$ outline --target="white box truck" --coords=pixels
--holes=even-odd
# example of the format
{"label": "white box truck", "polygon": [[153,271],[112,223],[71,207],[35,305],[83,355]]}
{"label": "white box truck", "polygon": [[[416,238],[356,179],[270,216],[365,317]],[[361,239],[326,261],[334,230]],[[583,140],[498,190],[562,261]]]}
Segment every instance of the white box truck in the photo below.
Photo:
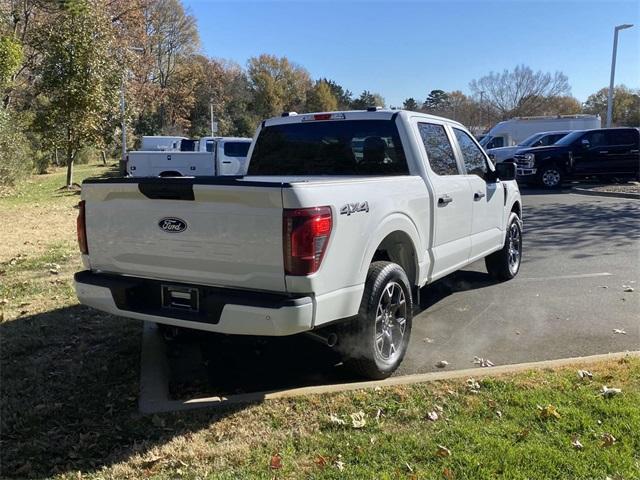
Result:
{"label": "white box truck", "polygon": [[577,114],[573,115],[542,116],[518,117],[497,123],[483,138],[480,143],[485,150],[516,145],[535,133],[566,130],[583,130],[601,128],[601,119],[599,115]]}

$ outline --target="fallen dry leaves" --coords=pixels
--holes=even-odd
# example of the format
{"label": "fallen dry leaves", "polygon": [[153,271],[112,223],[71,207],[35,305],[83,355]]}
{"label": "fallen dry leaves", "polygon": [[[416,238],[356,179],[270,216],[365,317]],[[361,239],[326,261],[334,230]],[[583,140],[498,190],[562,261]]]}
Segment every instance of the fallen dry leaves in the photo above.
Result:
{"label": "fallen dry leaves", "polygon": [[558,419],[562,417],[554,405],[549,404],[543,407],[539,405],[537,407],[539,414],[540,418],[545,420],[553,418]]}
{"label": "fallen dry leaves", "polygon": [[601,395],[605,398],[610,398],[614,396],[618,395],[622,393],[622,390],[619,388],[610,388],[605,385],[604,385],[601,390]]}
{"label": "fallen dry leaves", "polygon": [[270,468],[274,470],[283,468],[282,467],[282,459],[281,455],[279,453],[272,455],[270,462]]}
{"label": "fallen dry leaves", "polygon": [[446,447],[442,445],[438,445],[435,455],[439,457],[444,458],[451,456],[451,450]]}
{"label": "fallen dry leaves", "polygon": [[608,433],[604,433],[601,437],[602,441],[602,446],[605,447],[609,447],[615,444],[617,440],[612,434]]}

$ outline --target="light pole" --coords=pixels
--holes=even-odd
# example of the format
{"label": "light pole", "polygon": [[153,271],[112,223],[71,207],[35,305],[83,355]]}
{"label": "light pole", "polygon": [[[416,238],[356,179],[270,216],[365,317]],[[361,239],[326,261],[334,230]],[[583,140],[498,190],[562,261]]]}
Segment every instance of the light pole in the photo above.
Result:
{"label": "light pole", "polygon": [[[121,121],[122,144],[121,155],[121,159],[119,169],[120,174],[124,176],[126,172],[125,169],[127,153],[127,143],[126,120],[125,86],[126,82],[125,77],[127,73],[127,67],[123,57],[123,69],[121,78],[120,99]],[[142,52],[144,49],[140,47],[127,47],[127,50]]]}
{"label": "light pole", "polygon": [[618,36],[618,32],[621,30],[633,27],[633,24],[625,24],[621,25],[615,26],[614,31],[614,37],[611,68],[610,84],[608,92],[607,112],[606,127],[611,127],[612,120],[613,106],[613,95],[614,85],[615,69],[617,49]]}

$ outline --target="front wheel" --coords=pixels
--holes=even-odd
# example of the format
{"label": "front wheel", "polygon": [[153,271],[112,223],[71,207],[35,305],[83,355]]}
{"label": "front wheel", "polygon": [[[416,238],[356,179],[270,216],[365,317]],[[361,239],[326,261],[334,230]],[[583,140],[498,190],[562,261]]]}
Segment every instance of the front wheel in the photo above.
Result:
{"label": "front wheel", "polygon": [[399,265],[391,262],[379,261],[371,264],[368,273],[363,297],[357,318],[347,325],[339,341],[340,350],[345,358],[345,365],[357,374],[373,379],[382,379],[391,375],[401,363],[407,350],[411,331],[413,307],[411,289],[406,273]]}
{"label": "front wheel", "polygon": [[522,233],[521,222],[517,214],[512,212],[509,218],[504,246],[501,250],[493,253],[485,258],[485,264],[489,275],[495,279],[502,281],[509,280],[516,276],[520,267],[522,255]]}
{"label": "front wheel", "polygon": [[562,171],[557,165],[553,164],[552,165],[546,166],[540,169],[538,180],[539,184],[546,188],[558,188],[562,185],[563,177]]}

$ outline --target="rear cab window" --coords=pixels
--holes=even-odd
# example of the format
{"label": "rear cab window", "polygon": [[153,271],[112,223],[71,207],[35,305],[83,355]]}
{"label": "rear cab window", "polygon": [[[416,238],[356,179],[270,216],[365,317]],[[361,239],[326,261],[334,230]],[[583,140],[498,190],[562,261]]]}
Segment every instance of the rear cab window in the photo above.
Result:
{"label": "rear cab window", "polygon": [[394,119],[390,120],[336,120],[278,124],[264,127],[257,138],[249,165],[248,175],[357,175],[409,175],[409,168]]}

